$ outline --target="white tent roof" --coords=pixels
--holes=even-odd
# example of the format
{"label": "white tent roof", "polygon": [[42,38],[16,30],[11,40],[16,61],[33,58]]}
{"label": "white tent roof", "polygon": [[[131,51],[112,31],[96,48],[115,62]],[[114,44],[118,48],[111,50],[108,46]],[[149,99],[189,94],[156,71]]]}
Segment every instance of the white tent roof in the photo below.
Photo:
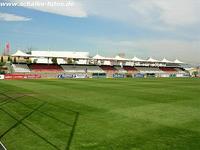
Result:
{"label": "white tent roof", "polygon": [[[12,55],[12,56],[19,57],[34,57],[43,58],[41,57],[48,58],[48,57],[51,58],[55,57],[58,58],[70,58],[85,59],[89,59],[89,52],[81,52],[59,51],[33,51],[32,50],[31,55],[25,53],[19,50],[17,52]],[[174,61],[173,62],[168,60],[165,58],[164,57],[162,61],[159,61],[155,59],[151,58],[151,57],[146,60],[141,59],[137,57],[135,57],[130,60],[137,62],[159,62],[168,63],[185,64],[177,59]],[[94,56],[93,59],[105,60],[116,61],[116,60],[123,61],[128,61],[131,59],[127,59],[119,56],[113,57],[115,58],[104,57],[98,54]]]}
{"label": "white tent roof", "polygon": [[160,62],[158,60],[154,59],[151,57],[150,57],[146,60],[149,62]]}
{"label": "white tent roof", "polygon": [[162,58],[164,59],[160,62],[167,63],[172,63],[172,61],[170,61],[165,58]]}
{"label": "white tent roof", "polygon": [[124,58],[117,55],[117,57],[116,55],[114,59],[117,60],[121,61],[128,60]]}
{"label": "white tent roof", "polygon": [[179,64],[183,64],[183,62],[182,62],[177,59],[173,62]]}
{"label": "white tent roof", "polygon": [[133,61],[140,62],[145,62],[147,60],[139,59],[139,58],[135,56],[136,57],[132,58]]}
{"label": "white tent roof", "polygon": [[68,52],[64,51],[32,51],[31,54],[32,57],[48,57],[52,58],[50,57],[65,58],[75,58],[84,59],[89,58],[89,52],[74,52],[66,51]]}
{"label": "white tent roof", "polygon": [[20,50],[16,50],[18,51],[11,56],[18,57],[30,57],[31,55],[25,53]]}
{"label": "white tent roof", "polygon": [[98,54],[94,56],[93,59],[98,59],[103,60],[101,59],[106,59],[106,58]]}
{"label": "white tent roof", "polygon": [[104,57],[98,54],[94,56],[93,59],[96,59],[99,60],[97,59],[102,60],[116,60],[114,58],[108,57]]}
{"label": "white tent roof", "polygon": [[115,62],[116,59],[112,57],[105,57],[105,60],[112,61],[114,60]]}

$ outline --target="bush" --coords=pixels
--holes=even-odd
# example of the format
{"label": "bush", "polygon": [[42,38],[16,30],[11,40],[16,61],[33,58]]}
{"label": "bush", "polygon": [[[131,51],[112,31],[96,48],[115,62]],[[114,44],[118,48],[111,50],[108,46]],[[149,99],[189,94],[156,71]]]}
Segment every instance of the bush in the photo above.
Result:
{"label": "bush", "polygon": [[53,58],[50,60],[54,63],[52,64],[57,64],[57,58],[53,57],[55,58]]}
{"label": "bush", "polygon": [[0,62],[3,62],[3,56],[1,56],[1,61]]}
{"label": "bush", "polygon": [[73,62],[74,61],[70,58],[67,59],[67,64],[72,64]]}
{"label": "bush", "polygon": [[0,70],[0,74],[5,74],[5,71]]}
{"label": "bush", "polygon": [[0,66],[4,66],[5,64],[5,62],[0,62]]}

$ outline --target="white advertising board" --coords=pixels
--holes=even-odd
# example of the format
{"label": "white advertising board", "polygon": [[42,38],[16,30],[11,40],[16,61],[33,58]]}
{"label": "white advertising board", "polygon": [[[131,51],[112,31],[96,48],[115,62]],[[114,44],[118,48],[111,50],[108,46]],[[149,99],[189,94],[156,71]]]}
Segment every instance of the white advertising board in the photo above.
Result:
{"label": "white advertising board", "polygon": [[4,79],[4,75],[0,75],[0,80],[3,80]]}

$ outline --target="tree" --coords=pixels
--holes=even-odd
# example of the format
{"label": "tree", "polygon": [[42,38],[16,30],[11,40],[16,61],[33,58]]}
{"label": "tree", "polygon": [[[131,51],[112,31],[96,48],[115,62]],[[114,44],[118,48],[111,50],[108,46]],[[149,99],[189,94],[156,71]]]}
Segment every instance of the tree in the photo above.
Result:
{"label": "tree", "polygon": [[5,62],[0,62],[0,74],[5,74],[5,70],[4,72],[3,67],[5,64]]}
{"label": "tree", "polygon": [[31,59],[27,59],[26,62],[27,64],[31,64],[32,63]]}
{"label": "tree", "polygon": [[18,58],[14,57],[14,61],[12,62],[17,63],[17,59]]}
{"label": "tree", "polygon": [[198,71],[194,71],[193,73],[192,71],[192,75],[195,77],[197,77],[198,73]]}
{"label": "tree", "polygon": [[28,47],[26,51],[26,54],[31,54],[32,50],[34,50],[34,48],[32,47]]}
{"label": "tree", "polygon": [[73,64],[77,64],[78,63],[76,62],[80,60],[75,58],[73,60]]}
{"label": "tree", "polygon": [[33,62],[35,64],[36,64],[38,59],[34,59]]}
{"label": "tree", "polygon": [[67,59],[67,64],[72,64],[73,62],[74,61],[70,58]]}
{"label": "tree", "polygon": [[3,62],[3,56],[1,56],[1,62]]}
{"label": "tree", "polygon": [[57,64],[57,58],[53,57],[55,58],[53,58],[50,60],[54,63],[52,64]]}
{"label": "tree", "polygon": [[28,51],[25,53],[31,55],[31,51]]}
{"label": "tree", "polygon": [[12,61],[11,57],[9,55],[7,61]]}
{"label": "tree", "polygon": [[0,62],[0,67],[4,66],[5,64],[5,62]]}

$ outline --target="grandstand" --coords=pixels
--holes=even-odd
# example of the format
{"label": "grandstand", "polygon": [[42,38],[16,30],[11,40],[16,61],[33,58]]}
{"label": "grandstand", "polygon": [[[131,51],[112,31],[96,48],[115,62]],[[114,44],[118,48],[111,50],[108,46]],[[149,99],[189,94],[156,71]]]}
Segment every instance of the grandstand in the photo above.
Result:
{"label": "grandstand", "polygon": [[114,68],[118,70],[116,71],[121,74],[124,74],[129,73],[122,67],[117,66]]}
{"label": "grandstand", "polygon": [[14,72],[19,73],[29,73],[30,71],[30,70],[27,64],[12,64],[12,65]]}
{"label": "grandstand", "polygon": [[59,65],[51,64],[46,64],[48,65],[42,64],[32,64],[30,65],[29,66],[30,70],[33,72],[62,72],[63,70]]}
{"label": "grandstand", "polygon": [[150,73],[159,74],[164,72],[157,67],[134,67],[141,73],[145,73],[143,74],[148,73]]}
{"label": "grandstand", "polygon": [[90,73],[105,73],[104,69],[103,71],[99,66],[86,66],[87,72]]}
{"label": "grandstand", "polygon": [[132,74],[138,72],[138,70],[134,67],[129,66],[125,66],[122,68],[128,72],[126,73]]}
{"label": "grandstand", "polygon": [[179,73],[185,73],[184,69],[182,68],[175,68],[175,70]]}
{"label": "grandstand", "polygon": [[86,68],[84,66],[70,65],[61,65],[61,66],[65,72],[70,73],[86,73]]}
{"label": "grandstand", "polygon": [[[13,73],[28,73],[30,74],[35,73],[40,74],[42,78],[55,78],[63,74],[78,74],[84,74],[88,77],[97,77],[101,76],[112,77],[126,76],[131,77],[135,77],[135,74],[140,74],[145,77],[145,76],[166,77],[175,76],[179,77],[183,77],[188,76],[188,74],[181,65],[184,63],[178,60],[170,61],[164,58],[164,59],[160,61],[152,58],[151,57],[145,60],[135,57],[133,59],[123,58],[119,56],[113,57],[114,58],[109,57],[105,57],[98,55],[93,57],[89,57],[89,52],[74,52],[40,51],[33,51],[29,55],[18,50],[12,57],[27,57],[32,61],[28,64],[19,62],[12,63]],[[52,62],[53,58],[57,62]]]}
{"label": "grandstand", "polygon": [[91,65],[61,65],[61,66],[66,73],[105,73],[99,66]]}
{"label": "grandstand", "polygon": [[178,71],[174,68],[170,67],[159,67],[159,69],[165,72],[170,73],[176,73]]}
{"label": "grandstand", "polygon": [[106,73],[107,77],[111,77],[115,74],[124,74],[124,75],[128,74],[133,75],[139,73],[146,75],[144,74],[153,74],[157,76],[164,77],[169,77],[171,74],[179,76],[179,77],[184,76],[185,73],[186,75],[186,71],[182,68],[162,67],[149,67],[139,66],[141,67],[135,66],[137,67],[125,66],[121,67],[119,66],[112,66],[104,65],[100,66],[92,65],[65,65],[45,64],[29,64],[31,65],[23,64],[12,64],[13,69],[15,74],[16,73],[35,73],[42,74],[42,77],[47,78],[52,78],[50,77],[56,78],[58,74],[62,73],[75,74],[87,74],[90,78],[94,72],[96,74],[102,73]]}
{"label": "grandstand", "polygon": [[113,66],[103,65],[99,67],[106,72],[106,73],[111,74],[117,73],[117,68],[116,70]]}

